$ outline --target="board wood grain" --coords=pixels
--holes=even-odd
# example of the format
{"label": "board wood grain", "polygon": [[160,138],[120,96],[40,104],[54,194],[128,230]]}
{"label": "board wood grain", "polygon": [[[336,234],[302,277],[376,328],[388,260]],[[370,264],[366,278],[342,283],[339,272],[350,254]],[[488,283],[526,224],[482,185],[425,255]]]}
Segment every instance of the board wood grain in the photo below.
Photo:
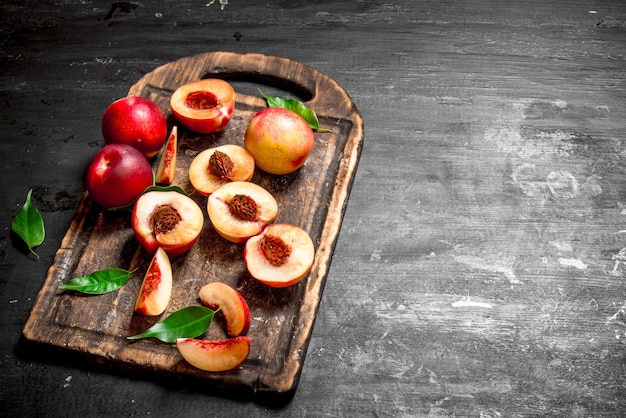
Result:
{"label": "board wood grain", "polygon": [[[133,313],[135,299],[151,257],[139,245],[131,229],[129,212],[104,211],[85,194],[58,251],[23,331],[27,339],[84,354],[97,361],[131,369],[146,370],[182,379],[198,379],[214,387],[230,390],[248,391],[254,396],[288,396],[296,389],[360,154],[363,141],[363,124],[359,112],[345,90],[329,77],[313,68],[288,59],[264,55],[211,52],[184,58],[162,66],[147,74],[131,87],[128,94],[151,98],[164,109],[170,127],[176,123],[169,109],[169,96],[181,85],[204,78],[217,77],[235,82],[242,81],[274,86],[308,98],[306,104],[318,113],[321,127],[333,129],[331,133],[317,133],[315,146],[305,166],[296,172],[285,176],[270,175],[257,170],[252,180],[272,193],[280,206],[276,221],[299,225],[311,235],[316,249],[314,264],[310,275],[295,286],[283,289],[269,288],[256,282],[247,272],[243,260],[243,245],[228,242],[217,235],[206,215],[206,197],[194,192],[187,175],[190,162],[201,150],[226,143],[243,144],[243,135],[251,117],[267,103],[259,96],[237,92],[235,114],[225,130],[215,134],[197,134],[179,126],[178,164],[174,183],[188,192],[205,212],[205,225],[199,241],[189,252],[172,260],[174,287],[170,306],[160,317],[148,318]],[[197,293],[200,287],[211,281],[222,281],[238,289],[250,304],[252,321],[250,330],[251,350],[248,360],[238,369],[223,373],[209,373],[194,368],[183,360],[174,345],[151,339],[132,341],[125,337],[139,333],[178,309],[199,304]],[[111,267],[123,267],[134,272],[126,286],[117,292],[96,296],[89,296],[58,290],[59,285],[73,278]],[[224,334],[217,319],[203,338],[223,338]]]}

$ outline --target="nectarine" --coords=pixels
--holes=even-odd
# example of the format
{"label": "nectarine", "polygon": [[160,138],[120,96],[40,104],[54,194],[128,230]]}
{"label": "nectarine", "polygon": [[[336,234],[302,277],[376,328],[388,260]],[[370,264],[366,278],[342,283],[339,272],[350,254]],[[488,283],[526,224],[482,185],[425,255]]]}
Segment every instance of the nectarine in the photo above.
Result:
{"label": "nectarine", "polygon": [[176,169],[178,141],[178,131],[177,126],[173,126],[169,136],[161,152],[155,175],[155,182],[160,185],[169,185],[173,182]]}
{"label": "nectarine", "polygon": [[237,290],[226,284],[221,282],[212,282],[203,286],[199,291],[199,297],[203,305],[213,310],[219,309],[223,316],[226,322],[226,330],[229,337],[235,337],[241,335],[245,335],[248,331],[250,323],[250,311],[247,303],[243,297]]}
{"label": "nectarine", "polygon": [[250,274],[259,281],[271,287],[286,287],[296,284],[306,276],[311,269],[314,259],[315,251],[313,243],[309,235],[302,229],[296,226],[288,224],[273,224],[267,226],[262,233],[249,239],[246,243],[244,253],[245,264]]}
{"label": "nectarine", "polygon": [[209,195],[227,182],[238,181],[249,181],[253,177],[255,166],[254,159],[246,149],[240,146],[233,144],[226,144],[224,145],[207,149],[198,154],[192,161],[189,168],[189,178],[191,183],[197,191],[204,195]]}
{"label": "nectarine", "polygon": [[172,270],[170,261],[166,253],[162,248],[158,248],[154,255],[145,275],[135,305],[135,312],[148,316],[156,316],[162,314],[168,306],[172,292],[173,280]]}
{"label": "nectarine", "polygon": [[261,232],[266,226],[274,221],[278,212],[278,205],[274,197],[262,187],[254,183],[237,181],[225,184],[210,195],[207,202],[207,212],[212,225],[219,235],[232,242],[239,243],[245,242],[248,238]]}
{"label": "nectarine", "polygon": [[143,193],[145,189],[153,184],[152,167],[144,155],[132,146],[124,144],[107,144],[95,154],[86,171],[86,187],[91,198],[104,208],[120,207],[129,205]]}
{"label": "nectarine", "polygon": [[255,159],[256,166],[269,173],[279,175],[291,173],[301,167],[307,160],[314,146],[314,134],[308,123],[296,113],[290,110],[282,108],[265,108],[254,115],[249,124],[245,133],[244,146]]}
{"label": "nectarine", "polygon": [[170,105],[175,118],[183,125],[193,131],[200,133],[210,133],[222,130],[229,122],[234,111],[235,101],[235,93],[233,87],[227,82],[221,79],[209,78],[186,84],[175,90],[170,99]]}
{"label": "nectarine", "polygon": [[173,191],[150,191],[145,193],[135,202],[131,218],[132,227],[136,237],[144,249],[153,255],[160,246],[171,257],[182,254],[191,248],[198,238],[202,229],[204,220],[202,211],[195,201],[186,195]]}
{"label": "nectarine", "polygon": [[103,115],[101,123],[102,133],[107,144],[120,143],[130,145],[136,148],[149,159],[158,153],[167,138],[167,124],[164,114],[158,105],[149,99],[143,97],[129,96],[117,100],[108,106]]}
{"label": "nectarine", "polygon": [[189,338],[180,338],[176,340],[176,345],[180,353],[185,360],[193,366],[202,370],[213,372],[220,372],[233,369],[241,365],[248,357],[250,350],[250,339],[245,336],[237,336],[239,337],[221,340],[204,340]]}

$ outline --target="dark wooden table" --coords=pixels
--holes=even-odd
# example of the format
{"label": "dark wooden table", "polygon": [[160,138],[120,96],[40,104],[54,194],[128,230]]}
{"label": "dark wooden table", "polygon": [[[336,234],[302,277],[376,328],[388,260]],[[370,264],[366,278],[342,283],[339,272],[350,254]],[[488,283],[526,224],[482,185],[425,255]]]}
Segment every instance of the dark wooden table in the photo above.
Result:
{"label": "dark wooden table", "polygon": [[[7,416],[369,416],[624,416],[626,409],[626,4],[622,0],[466,1],[231,1],[221,11],[219,1],[60,2],[3,1],[0,7],[0,150],[3,184],[0,247],[1,357],[0,406]],[[178,58],[210,51],[251,52],[285,57],[311,66],[334,78],[352,96],[365,122],[365,144],[298,388],[290,403],[272,406],[206,392],[195,386],[81,360],[63,352],[36,349],[21,337],[23,327],[83,193],[85,165],[103,144],[99,124],[104,108],[148,72]],[[30,188],[46,223],[47,235],[38,260],[20,250],[9,233],[10,223]]]}

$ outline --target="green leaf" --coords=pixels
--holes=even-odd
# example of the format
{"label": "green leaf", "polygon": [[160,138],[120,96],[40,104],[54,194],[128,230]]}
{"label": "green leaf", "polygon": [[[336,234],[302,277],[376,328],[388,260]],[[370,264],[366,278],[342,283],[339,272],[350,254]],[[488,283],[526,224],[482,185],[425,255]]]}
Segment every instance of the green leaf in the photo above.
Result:
{"label": "green leaf", "polygon": [[203,334],[209,327],[216,312],[218,312],[202,306],[190,306],[172,313],[164,320],[155,324],[143,333],[127,337],[129,339],[156,338],[167,343],[173,343],[179,338],[194,338]]}
{"label": "green leaf", "polygon": [[165,186],[156,185],[152,185],[147,188],[144,192],[145,193],[151,191],[161,191],[165,192],[170,191],[174,191],[184,195],[188,195],[187,194],[181,187],[173,185]]}
{"label": "green leaf", "polygon": [[288,98],[290,99],[285,99],[278,97],[273,97],[265,95],[260,89],[258,89],[263,98],[267,101],[269,107],[284,108],[292,111],[301,116],[309,125],[313,129],[320,132],[332,132],[332,129],[321,129],[319,126],[319,121],[316,113],[302,102],[296,99]]}
{"label": "green leaf", "polygon": [[15,217],[12,223],[11,228],[24,242],[27,246],[30,252],[39,258],[33,249],[33,248],[42,244],[45,237],[45,229],[43,219],[39,211],[31,202],[32,190],[31,188],[27,195],[26,201]]}
{"label": "green leaf", "polygon": [[109,293],[118,290],[126,284],[132,272],[119,268],[111,268],[97,271],[87,276],[77,277],[59,286],[60,289],[65,290],[73,290],[83,293],[95,295]]}
{"label": "green leaf", "polygon": [[[161,191],[165,192],[170,191],[174,191],[184,195],[188,195],[181,187],[172,185],[168,186],[152,185],[146,188],[141,194],[140,196],[150,191]],[[121,210],[132,211],[134,205],[136,201],[139,197],[135,201],[125,206],[115,207],[107,209],[113,211],[117,210]]]}

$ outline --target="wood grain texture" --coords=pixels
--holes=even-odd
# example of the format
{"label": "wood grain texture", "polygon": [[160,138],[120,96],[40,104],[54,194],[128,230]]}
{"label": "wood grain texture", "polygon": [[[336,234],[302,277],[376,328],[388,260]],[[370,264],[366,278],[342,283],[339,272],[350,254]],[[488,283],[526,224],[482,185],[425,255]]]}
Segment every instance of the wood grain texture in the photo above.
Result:
{"label": "wood grain texture", "polygon": [[[35,186],[34,198],[44,207],[52,229],[41,251],[43,262],[35,263],[5,244],[3,296],[14,303],[0,304],[9,338],[2,342],[7,366],[4,400],[14,411],[25,414],[127,415],[168,414],[294,417],[423,417],[625,416],[626,410],[626,289],[624,277],[626,161],[624,152],[626,101],[626,4],[622,0],[302,1],[230,0],[225,9],[190,0],[166,3],[147,0],[129,14],[117,10],[109,20],[102,20],[111,6],[63,1],[9,16],[24,30],[10,29],[5,45],[9,55],[0,76],[3,83],[0,118],[7,171],[24,173],[21,179],[7,179],[5,220],[24,199],[26,182]],[[203,394],[196,388],[108,370],[16,344],[21,329],[82,193],[81,169],[100,144],[97,122],[108,102],[127,93],[129,86],[162,64],[210,50],[285,56],[329,74],[349,93],[364,118],[366,138],[298,387],[292,401],[278,409]]]}
{"label": "wood grain texture", "polygon": [[[275,222],[296,225],[308,232],[315,244],[316,254],[310,274],[298,284],[284,289],[273,289],[256,282],[246,271],[243,256],[243,245],[230,243],[219,236],[211,226],[205,210],[204,227],[199,240],[189,252],[172,260],[175,280],[169,306],[160,317],[146,318],[133,312],[136,297],[151,256],[139,246],[130,224],[130,214],[125,211],[104,211],[85,194],[24,328],[24,334],[29,340],[61,347],[88,355],[101,362],[108,362],[132,369],[145,369],[183,379],[187,375],[198,380],[206,380],[211,386],[270,397],[291,396],[297,385],[322,292],[361,150],[363,138],[362,121],[356,108],[343,89],[327,76],[311,68],[287,59],[256,54],[208,53],[181,59],[158,68],[140,79],[129,91],[129,95],[150,98],[164,110],[170,128],[177,123],[169,106],[170,95],[182,85],[209,77],[229,79],[257,79],[306,92],[312,97],[307,103],[318,115],[321,127],[331,129],[331,133],[317,133],[315,145],[304,167],[289,175],[275,176],[257,170],[252,181],[271,193],[277,201],[280,210]],[[251,312],[251,353],[243,366],[227,373],[209,373],[198,370],[186,363],[173,345],[160,343],[153,340],[130,341],[125,337],[138,334],[181,308],[199,304],[198,291],[204,284],[215,281],[224,282],[238,289],[247,301]],[[198,134],[179,126],[179,143],[176,173],[173,184],[184,189],[201,208],[206,208],[207,198],[195,192],[188,175],[189,167],[195,156],[206,149],[224,144],[243,145],[245,130],[254,114],[267,106],[261,97],[237,93],[235,111],[228,127],[216,134]],[[91,297],[59,290],[59,285],[71,279],[115,266],[137,272],[133,280],[117,292]],[[208,338],[218,339],[226,336],[212,328],[208,332]]]}

